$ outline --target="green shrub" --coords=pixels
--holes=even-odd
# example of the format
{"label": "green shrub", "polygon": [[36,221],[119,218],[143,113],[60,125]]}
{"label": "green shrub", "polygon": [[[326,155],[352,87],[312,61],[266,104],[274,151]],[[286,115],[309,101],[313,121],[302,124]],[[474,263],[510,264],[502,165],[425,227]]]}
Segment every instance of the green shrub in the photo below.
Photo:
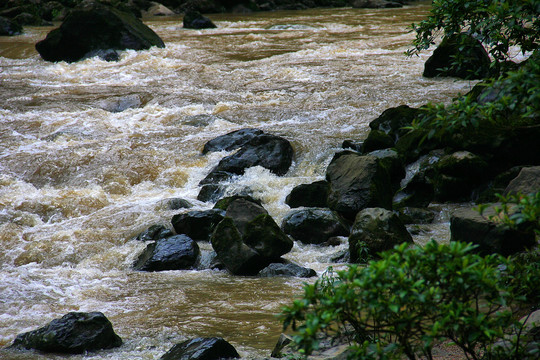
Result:
{"label": "green shrub", "polygon": [[[432,359],[432,349],[436,342],[447,339],[459,346],[467,357],[472,359],[489,358],[492,344],[516,324],[509,307],[514,299],[513,286],[507,286],[512,280],[512,268],[507,260],[497,255],[483,257],[471,252],[473,245],[454,242],[446,245],[432,241],[423,248],[407,248],[406,244],[396,247],[392,252],[384,252],[380,260],[371,262],[365,267],[350,265],[346,270],[335,273],[331,271],[313,284],[305,286],[303,297],[283,309],[282,316],[284,328],[292,327],[296,332],[295,339],[300,353],[307,355],[318,348],[321,333],[331,338],[350,341],[355,359],[399,359],[405,356],[409,359],[416,359],[420,354]],[[507,269],[507,275],[501,275],[501,269]],[[540,277],[540,271],[536,267],[535,275]]]}

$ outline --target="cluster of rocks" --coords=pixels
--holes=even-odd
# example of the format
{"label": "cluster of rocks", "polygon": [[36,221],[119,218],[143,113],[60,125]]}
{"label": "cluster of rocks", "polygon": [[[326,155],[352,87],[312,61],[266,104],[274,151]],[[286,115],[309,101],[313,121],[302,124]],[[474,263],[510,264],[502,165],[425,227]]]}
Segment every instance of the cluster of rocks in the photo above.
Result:
{"label": "cluster of rocks", "polygon": [[[17,336],[10,348],[14,350],[21,349],[32,349],[47,353],[70,354],[80,354],[119,347],[122,345],[123,341],[114,331],[111,323],[102,312],[71,312],[58,319],[55,319],[43,327]],[[203,360],[240,358],[239,354],[233,346],[222,338],[212,337],[210,338],[198,338],[187,340],[174,346],[161,357],[162,360],[179,360],[184,359]]]}
{"label": "cluster of rocks", "polygon": [[[338,7],[377,8],[400,7],[411,2],[406,0],[268,0],[241,0],[235,1],[213,0],[162,0],[158,1],[142,0],[95,0],[124,13],[128,13],[136,17],[168,16],[178,14],[184,14],[184,27],[193,29],[214,28],[215,24],[199,13],[221,13],[225,12],[244,13],[258,11],[285,10],[297,10],[318,7]],[[9,36],[21,34],[24,26],[51,26],[53,22],[64,21],[70,13],[85,5],[89,0],[5,0],[0,5],[0,36]]]}

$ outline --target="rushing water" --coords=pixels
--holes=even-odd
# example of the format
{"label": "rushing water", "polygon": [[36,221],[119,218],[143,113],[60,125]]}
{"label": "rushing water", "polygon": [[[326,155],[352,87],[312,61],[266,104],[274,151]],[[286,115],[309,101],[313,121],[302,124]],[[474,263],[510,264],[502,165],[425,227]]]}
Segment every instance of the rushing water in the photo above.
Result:
{"label": "rushing water", "polygon": [[[323,179],[326,166],[344,139],[363,139],[367,134],[369,122],[387,108],[404,104],[416,107],[428,101],[447,101],[472,85],[464,81],[424,79],[421,75],[428,53],[411,59],[402,55],[413,37],[406,26],[425,17],[429,1],[400,9],[365,10],[357,9],[334,9],[211,16],[219,28],[200,31],[182,29],[181,17],[148,20],[148,24],[164,39],[167,48],[122,52],[120,61],[109,63],[94,58],[72,64],[43,62],[33,47],[51,28],[27,28],[25,35],[0,39],[0,347],[11,344],[16,334],[34,329],[70,311],[103,311],[126,343],[120,348],[83,356],[92,359],[156,359],[178,341],[197,336],[221,336],[232,343],[245,358],[268,356],[282,328],[274,315],[301,290],[302,279],[232,277],[221,271],[176,271],[149,273],[131,271],[130,266],[145,245],[132,238],[153,223],[170,224],[170,218],[178,212],[167,208],[167,198],[188,198],[198,210],[210,208],[213,204],[197,202],[198,183],[225,154],[199,155],[205,141],[242,127],[254,127],[288,138],[297,152],[291,170],[282,178],[260,168],[249,169],[237,186],[248,186],[279,223],[289,209],[283,200],[295,185]],[[343,245],[328,248],[296,244],[287,258],[322,273],[331,255],[347,247]],[[57,359],[61,356],[0,350],[1,359]],[[443,216],[433,232],[417,236],[417,241],[444,234],[447,219]],[[121,104],[133,105],[123,112],[110,112]],[[211,250],[210,244],[201,244],[202,249]]]}

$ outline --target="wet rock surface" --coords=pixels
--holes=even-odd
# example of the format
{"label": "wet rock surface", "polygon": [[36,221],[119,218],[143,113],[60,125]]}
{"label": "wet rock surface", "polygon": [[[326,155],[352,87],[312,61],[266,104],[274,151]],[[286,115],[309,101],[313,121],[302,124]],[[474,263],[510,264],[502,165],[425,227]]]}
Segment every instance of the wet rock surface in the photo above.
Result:
{"label": "wet rock surface", "polygon": [[112,325],[103,313],[99,312],[81,313],[83,312],[71,312],[58,319],[51,321],[48,325],[33,331],[18,335],[12,346],[14,348],[33,349],[49,353],[81,354],[83,353],[122,346],[122,340],[114,331]]}
{"label": "wet rock surface", "polygon": [[196,264],[200,251],[197,243],[186,235],[177,235],[158,240],[154,243],[150,243],[140,256],[134,265],[134,270],[147,271],[183,270],[194,268]]}
{"label": "wet rock surface", "polygon": [[214,337],[209,338],[197,338],[185,341],[174,346],[165,354],[159,359],[164,360],[207,360],[224,359],[239,358],[240,356],[233,346],[222,338]]}

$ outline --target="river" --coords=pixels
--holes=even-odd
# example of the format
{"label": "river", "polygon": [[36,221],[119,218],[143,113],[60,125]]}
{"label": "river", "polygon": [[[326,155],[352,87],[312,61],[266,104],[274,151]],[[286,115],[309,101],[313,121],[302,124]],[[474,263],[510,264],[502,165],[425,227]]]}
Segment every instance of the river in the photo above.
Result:
{"label": "river", "polygon": [[[27,28],[24,35],[0,39],[0,348],[11,344],[17,334],[40,327],[70,311],[103,311],[125,343],[121,348],[70,358],[75,359],[156,359],[176,343],[195,336],[221,336],[233,344],[244,358],[268,357],[282,329],[275,315],[301,291],[303,279],[234,277],[220,271],[202,270],[147,273],[131,271],[131,265],[145,246],[132,238],[155,223],[170,224],[170,218],[183,210],[168,210],[167,199],[182,198],[192,201],[195,209],[209,209],[214,204],[197,202],[198,183],[225,154],[200,155],[203,144],[216,136],[245,127],[254,127],[290,139],[296,153],[292,168],[283,178],[260,168],[250,168],[237,184],[249,187],[279,224],[289,209],[283,200],[294,186],[323,179],[326,167],[344,139],[365,139],[369,123],[387,108],[405,104],[419,106],[429,101],[447,101],[473,84],[452,79],[426,79],[421,76],[429,52],[408,59],[404,54],[413,37],[407,26],[426,17],[429,0],[399,9],[319,9],[290,12],[281,11],[240,15],[222,14],[210,16],[219,28],[208,30],[184,30],[181,17],[150,19],[145,22],[163,38],[167,48],[122,52],[120,61],[108,63],[95,58],[71,64],[43,62],[33,47],[51,28]],[[347,247],[345,242],[339,247],[320,247],[297,244],[285,257],[322,274],[333,254]],[[444,210],[436,225],[414,239],[419,243],[430,237],[447,238],[447,221]],[[0,350],[1,359],[64,359],[60,356]],[[133,106],[121,112],[110,112],[125,104]],[[210,252],[211,244],[199,244]]]}

